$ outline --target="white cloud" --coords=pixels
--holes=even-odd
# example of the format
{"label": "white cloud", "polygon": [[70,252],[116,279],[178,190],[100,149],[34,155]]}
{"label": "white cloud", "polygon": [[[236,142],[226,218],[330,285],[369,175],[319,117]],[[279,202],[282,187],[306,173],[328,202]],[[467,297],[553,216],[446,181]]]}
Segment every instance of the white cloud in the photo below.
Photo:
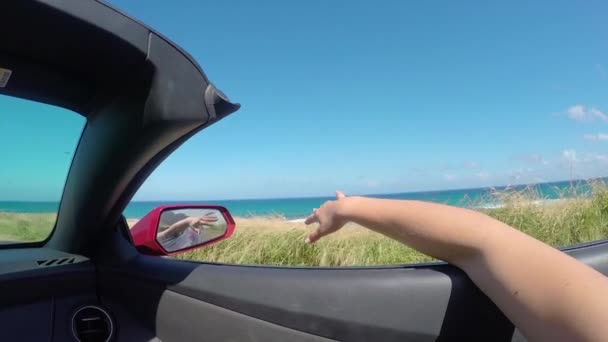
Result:
{"label": "white cloud", "polygon": [[576,157],[576,151],[573,149],[567,149],[562,151],[562,159],[569,162],[573,162],[577,160]]}
{"label": "white cloud", "polygon": [[464,168],[469,169],[476,169],[480,167],[479,163],[472,161],[468,161],[463,164]]}
{"label": "white cloud", "polygon": [[603,112],[595,107],[587,108],[580,104],[572,106],[567,109],[567,114],[570,119],[581,122],[585,121],[589,121],[600,120],[608,123],[608,115]]}
{"label": "white cloud", "polygon": [[569,117],[572,119],[576,121],[582,121],[584,120],[586,116],[586,112],[584,106],[580,105],[574,105],[576,106],[571,106],[567,111]]}
{"label": "white cloud", "polygon": [[604,163],[608,163],[608,154],[595,154],[594,157],[595,160]]}
{"label": "white cloud", "polygon": [[[565,148],[557,154],[544,156],[548,159],[546,163],[532,163],[536,160],[546,160],[539,157],[541,156],[534,157],[526,156],[526,161],[530,161],[530,163],[524,164],[493,174],[490,179],[494,184],[496,180],[503,179],[514,184],[525,184],[568,179],[587,179],[591,178],[604,177],[608,175],[608,153],[602,150],[595,152],[587,151],[571,148]],[[520,156],[517,160],[523,160]]]}
{"label": "white cloud", "polygon": [[592,141],[597,141],[598,139],[597,140],[597,135],[595,134],[584,134],[583,138],[585,139],[583,140]]}
{"label": "white cloud", "polygon": [[532,183],[537,182],[536,179],[538,178],[539,170],[531,167],[518,167],[520,168],[510,170],[508,174],[509,178],[512,182],[528,183]]}
{"label": "white cloud", "polygon": [[517,156],[514,157],[515,160],[528,164],[537,164],[548,165],[549,162],[546,160],[544,158],[541,154],[535,153],[530,154]]}
{"label": "white cloud", "polygon": [[587,153],[582,156],[580,161],[583,163],[593,163],[595,162],[604,163],[608,162],[608,154],[592,153]]}
{"label": "white cloud", "polygon": [[598,133],[596,134],[586,134],[584,135],[584,139],[590,141],[608,141],[608,133]]}
{"label": "white cloud", "polygon": [[608,115],[596,108],[591,108],[588,112],[591,118],[597,118],[603,121],[608,121]]}
{"label": "white cloud", "polygon": [[602,153],[586,152],[588,153],[576,153],[574,157],[575,159],[570,161],[565,159],[562,165],[562,170],[568,169],[569,171],[568,175],[573,178],[586,179],[590,178],[605,177],[608,166],[608,154]]}
{"label": "white cloud", "polygon": [[443,171],[451,169],[452,167],[449,163],[445,162],[441,162],[435,167],[439,170]]}
{"label": "white cloud", "polygon": [[446,181],[452,181],[456,180],[457,177],[455,175],[451,174],[444,174],[443,176]]}
{"label": "white cloud", "polygon": [[489,178],[490,174],[487,172],[483,171],[476,174],[476,176],[482,181],[487,181]]}
{"label": "white cloud", "polygon": [[407,173],[416,177],[424,176],[428,175],[428,171],[427,173],[426,170],[420,167],[412,167],[407,170]]}

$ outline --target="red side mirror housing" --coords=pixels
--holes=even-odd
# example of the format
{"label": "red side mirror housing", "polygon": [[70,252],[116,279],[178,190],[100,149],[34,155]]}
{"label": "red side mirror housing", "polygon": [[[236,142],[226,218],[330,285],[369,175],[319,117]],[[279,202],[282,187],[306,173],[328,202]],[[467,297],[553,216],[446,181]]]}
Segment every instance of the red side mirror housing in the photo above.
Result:
{"label": "red side mirror housing", "polygon": [[236,226],[233,218],[227,209],[222,206],[193,204],[195,205],[170,205],[157,207],[148,213],[131,228],[131,234],[135,247],[142,253],[148,255],[164,256],[173,255],[199,248],[227,239],[232,235]]}

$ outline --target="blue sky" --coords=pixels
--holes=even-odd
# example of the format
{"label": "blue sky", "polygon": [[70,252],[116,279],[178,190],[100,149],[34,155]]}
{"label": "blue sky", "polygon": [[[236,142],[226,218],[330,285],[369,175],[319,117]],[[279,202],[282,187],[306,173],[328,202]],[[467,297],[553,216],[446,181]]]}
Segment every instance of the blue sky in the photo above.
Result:
{"label": "blue sky", "polygon": [[[161,165],[138,192],[135,199],[219,199],[326,195],[339,188],[349,193],[384,193],[525,183],[569,179],[571,166],[576,179],[608,175],[608,27],[605,23],[608,3],[592,0],[582,5],[564,1],[518,1],[492,5],[483,1],[452,2],[372,1],[151,1],[115,0],[111,3],[161,32],[191,53],[213,82],[229,96],[244,106],[240,111],[192,138]],[[74,126],[59,123],[68,117],[58,117],[50,126],[69,143],[74,142]],[[38,197],[57,190],[56,178],[48,177],[47,192],[32,193]],[[9,131],[4,140],[22,133]],[[0,109],[8,101],[0,97]]]}
{"label": "blue sky", "polygon": [[39,201],[56,201],[60,199],[67,172],[72,159],[75,148],[85,121],[84,117],[64,109],[11,97],[0,95],[0,155],[2,159],[0,166],[0,200]]}

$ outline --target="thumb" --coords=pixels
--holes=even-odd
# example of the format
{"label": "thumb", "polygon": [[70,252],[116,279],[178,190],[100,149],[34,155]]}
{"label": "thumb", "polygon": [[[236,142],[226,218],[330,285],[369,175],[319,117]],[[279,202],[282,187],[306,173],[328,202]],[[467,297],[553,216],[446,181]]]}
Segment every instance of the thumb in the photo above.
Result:
{"label": "thumb", "polygon": [[342,191],[336,191],[336,198],[339,199],[337,200],[342,199],[346,197]]}

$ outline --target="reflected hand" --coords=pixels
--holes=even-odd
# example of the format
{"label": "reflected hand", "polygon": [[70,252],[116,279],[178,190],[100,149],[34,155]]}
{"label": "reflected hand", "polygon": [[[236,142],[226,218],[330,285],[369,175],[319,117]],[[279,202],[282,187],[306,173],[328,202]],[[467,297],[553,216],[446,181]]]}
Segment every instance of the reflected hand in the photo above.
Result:
{"label": "reflected hand", "polygon": [[188,219],[191,226],[196,228],[200,228],[206,226],[212,225],[214,223],[218,221],[218,219],[215,215],[214,213],[208,213],[201,217],[192,217]]}
{"label": "reflected hand", "polygon": [[319,223],[319,227],[306,237],[306,243],[314,243],[322,237],[330,234],[338,230],[347,223],[347,220],[341,217],[338,213],[339,206],[343,204],[346,198],[346,197],[341,191],[336,191],[336,201],[327,201],[319,209],[314,209],[312,214],[305,219],[305,224]]}

